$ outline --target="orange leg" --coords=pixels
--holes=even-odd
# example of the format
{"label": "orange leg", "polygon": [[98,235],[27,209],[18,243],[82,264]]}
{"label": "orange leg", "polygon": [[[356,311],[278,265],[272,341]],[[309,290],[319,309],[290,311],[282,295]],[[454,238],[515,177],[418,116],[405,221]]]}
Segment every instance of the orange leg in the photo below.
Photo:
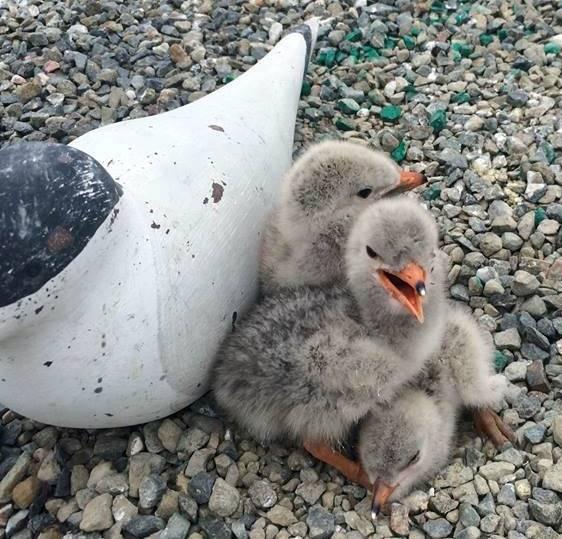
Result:
{"label": "orange leg", "polygon": [[359,462],[352,461],[340,453],[332,449],[327,445],[319,442],[305,441],[304,448],[317,459],[335,468],[352,482],[357,483],[369,490],[372,490],[372,485],[367,475],[362,468]]}
{"label": "orange leg", "polygon": [[496,447],[500,448],[508,442],[516,444],[516,439],[515,435],[511,430],[494,411],[488,408],[481,409],[478,409],[473,412],[473,418],[476,430],[481,436],[489,438]]}

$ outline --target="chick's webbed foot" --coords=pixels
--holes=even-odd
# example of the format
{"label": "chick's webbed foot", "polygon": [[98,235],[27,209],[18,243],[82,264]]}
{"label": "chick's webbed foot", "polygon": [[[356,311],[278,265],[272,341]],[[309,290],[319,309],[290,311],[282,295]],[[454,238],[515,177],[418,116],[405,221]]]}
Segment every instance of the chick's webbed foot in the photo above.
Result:
{"label": "chick's webbed foot", "polygon": [[343,475],[352,482],[357,483],[369,490],[373,487],[367,475],[362,468],[359,462],[351,460],[323,443],[308,441],[304,441],[304,448],[312,455],[319,460],[335,468]]}
{"label": "chick's webbed foot", "polygon": [[494,411],[489,408],[484,408],[473,411],[473,418],[476,430],[482,437],[489,438],[496,447],[499,448],[503,447],[508,441],[515,445],[516,443],[516,439],[515,435],[512,431]]}

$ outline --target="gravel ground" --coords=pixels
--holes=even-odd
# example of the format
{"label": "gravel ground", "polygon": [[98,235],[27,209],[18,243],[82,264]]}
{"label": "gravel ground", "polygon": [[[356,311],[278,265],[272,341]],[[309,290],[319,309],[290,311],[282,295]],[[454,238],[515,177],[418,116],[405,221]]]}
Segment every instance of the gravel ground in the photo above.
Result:
{"label": "gravel ground", "polygon": [[181,1],[129,0],[62,1],[0,0],[0,145],[23,139],[67,142],[101,124],[158,113],[193,101],[231,80],[265,55],[284,30],[312,15],[324,17],[317,50],[305,85],[297,125],[296,147],[324,137],[346,137],[392,152],[393,158],[427,174],[432,182],[421,192],[442,226],[444,249],[451,257],[450,295],[471,306],[477,319],[495,335],[497,368],[512,382],[501,416],[517,433],[519,444],[500,453],[477,438],[468,424],[462,427],[452,465],[372,524],[364,489],[348,483],[298,449],[280,446],[262,447],[235,430],[227,430],[206,399],[171,418],[132,429],[85,431],[52,428],[3,410],[0,429],[0,537],[26,539],[152,537],[167,538],[332,538],[391,537],[551,539],[562,533],[562,233],[562,134],[561,127],[562,9],[556,0],[396,1],[383,3],[318,0]]}

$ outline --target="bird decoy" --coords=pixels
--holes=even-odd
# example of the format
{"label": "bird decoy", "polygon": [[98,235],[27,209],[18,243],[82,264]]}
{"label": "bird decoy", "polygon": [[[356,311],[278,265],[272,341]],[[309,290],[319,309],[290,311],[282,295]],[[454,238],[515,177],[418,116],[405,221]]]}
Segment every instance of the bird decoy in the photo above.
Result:
{"label": "bird decoy", "polygon": [[317,35],[318,21],[313,21],[289,33],[255,66],[223,88],[191,104],[157,115],[113,124],[88,132],[68,145],[20,142],[0,150],[0,383],[2,403],[27,417],[58,426],[91,428],[125,426],[157,419],[181,409],[207,391],[210,365],[223,337],[230,331],[238,315],[252,304],[258,292],[258,251],[265,222],[278,197],[281,178],[291,164],[295,121],[303,77]]}

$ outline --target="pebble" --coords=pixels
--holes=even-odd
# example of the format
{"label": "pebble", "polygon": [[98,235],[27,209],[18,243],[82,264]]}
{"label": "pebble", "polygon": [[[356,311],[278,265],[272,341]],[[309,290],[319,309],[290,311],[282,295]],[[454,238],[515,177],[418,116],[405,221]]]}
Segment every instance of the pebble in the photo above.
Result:
{"label": "pebble", "polygon": [[128,523],[124,525],[123,529],[134,537],[137,538],[143,538],[155,533],[165,528],[165,523],[162,518],[150,515],[138,515],[131,518]]}
{"label": "pebble", "polygon": [[484,478],[488,480],[497,481],[515,471],[515,467],[513,464],[506,462],[490,462],[479,468],[479,472]]}
{"label": "pebble", "polygon": [[277,494],[269,482],[263,481],[255,481],[250,487],[248,493],[253,503],[260,509],[268,509],[274,506],[277,502]]}
{"label": "pebble", "polygon": [[333,536],[335,529],[335,518],[333,514],[321,506],[315,505],[310,508],[306,520],[306,522],[310,539],[328,539]]}
{"label": "pebble", "polygon": [[266,518],[273,523],[281,526],[286,527],[297,522],[297,519],[292,511],[285,507],[280,505],[276,505],[266,513]]}
{"label": "pebble", "polygon": [[442,518],[434,520],[427,521],[423,526],[423,530],[430,538],[435,539],[450,537],[453,527],[448,521]]}
{"label": "pebble", "polygon": [[218,515],[224,517],[232,515],[236,510],[240,501],[240,496],[237,489],[233,487],[221,478],[216,478],[209,501],[209,509]]}
{"label": "pebble", "polygon": [[80,525],[80,529],[86,532],[103,531],[108,529],[113,525],[112,504],[113,500],[111,494],[103,494],[94,498],[86,505]]}

